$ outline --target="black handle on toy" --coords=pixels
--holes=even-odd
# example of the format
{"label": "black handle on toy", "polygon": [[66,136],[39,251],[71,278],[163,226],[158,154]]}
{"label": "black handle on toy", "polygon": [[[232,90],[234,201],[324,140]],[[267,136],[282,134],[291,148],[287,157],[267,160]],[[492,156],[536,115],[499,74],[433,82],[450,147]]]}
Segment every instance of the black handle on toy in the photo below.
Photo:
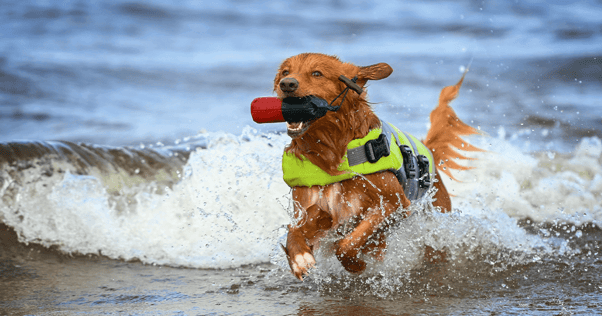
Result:
{"label": "black handle on toy", "polygon": [[290,122],[300,122],[307,121],[319,118],[325,115],[331,108],[328,104],[328,102],[320,98],[311,95],[301,98],[288,97],[282,100],[282,115],[285,121]]}

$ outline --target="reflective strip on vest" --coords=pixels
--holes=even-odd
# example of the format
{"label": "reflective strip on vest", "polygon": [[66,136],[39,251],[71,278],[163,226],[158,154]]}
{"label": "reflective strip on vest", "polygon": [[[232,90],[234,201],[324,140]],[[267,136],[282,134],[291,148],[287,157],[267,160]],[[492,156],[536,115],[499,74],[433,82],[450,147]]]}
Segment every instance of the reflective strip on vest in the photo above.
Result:
{"label": "reflective strip on vest", "polygon": [[[364,175],[392,169],[397,170],[403,166],[403,158],[394,137],[389,137],[390,141],[390,155],[380,159],[375,163],[366,162],[350,167],[346,152],[341,164],[339,165],[338,170],[344,173],[340,175],[332,176],[302,156],[300,160],[293,153],[284,152],[282,161],[283,177],[285,182],[291,187],[300,186],[305,186],[310,187],[315,185],[319,185],[323,186],[352,178],[360,174]],[[379,128],[370,131],[365,137],[353,140],[347,145],[347,149],[352,149],[364,145],[370,140],[377,139],[383,130]],[[415,155],[422,154],[429,158],[429,173],[434,174],[434,166],[432,156],[428,148],[414,137],[410,135],[417,146],[418,151]],[[398,135],[399,141],[403,144],[410,145],[409,141],[403,133],[393,126]]]}
{"label": "reflective strip on vest", "polygon": [[409,145],[412,149],[414,151],[412,144],[407,136],[411,137],[413,141],[417,148],[418,153],[414,152],[414,155],[423,155],[427,157],[429,161],[429,172],[432,176],[435,172],[434,167],[434,159],[432,154],[430,150],[420,141],[414,136],[408,133],[402,132],[396,127],[389,123],[383,123],[388,124],[394,128],[398,135],[399,140],[402,144]]}

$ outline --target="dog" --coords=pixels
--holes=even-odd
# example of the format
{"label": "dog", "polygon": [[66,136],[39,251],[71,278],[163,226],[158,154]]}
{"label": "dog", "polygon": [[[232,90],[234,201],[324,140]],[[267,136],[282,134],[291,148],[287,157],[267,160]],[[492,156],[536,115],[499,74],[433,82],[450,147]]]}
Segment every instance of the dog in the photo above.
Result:
{"label": "dog", "polygon": [[[342,169],[342,165],[350,165],[349,145],[354,142],[361,142],[371,133],[375,135],[391,129],[377,117],[368,103],[364,89],[368,80],[380,80],[388,77],[394,71],[387,63],[381,63],[362,67],[340,61],[337,57],[318,53],[303,53],[284,60],[280,66],[274,80],[274,91],[279,99],[313,96],[330,102],[330,111],[321,117],[301,122],[287,122],[287,133],[292,139],[285,149],[283,159],[283,169],[286,181],[292,189],[294,215],[299,221],[288,226],[287,245],[283,246],[292,274],[301,281],[315,265],[314,251],[328,232],[339,229],[343,223],[353,223],[353,230],[339,233],[341,238],[334,243],[334,253],[346,271],[359,274],[365,270],[366,264],[361,255],[368,254],[379,260],[383,260],[386,250],[386,231],[395,213],[400,219],[409,216],[407,209],[412,202],[399,174],[391,168],[374,172],[361,173]],[[450,212],[452,208],[450,197],[438,173],[443,172],[455,180],[449,169],[465,170],[470,168],[455,163],[454,159],[471,159],[457,153],[457,148],[467,151],[481,151],[459,137],[478,133],[474,128],[462,122],[449,104],[457,95],[463,80],[463,76],[456,85],[445,87],[441,93],[438,106],[430,114],[431,126],[423,143],[435,164],[425,176],[431,176],[430,183],[435,189],[433,206],[439,207],[442,212]],[[391,148],[389,156],[398,155],[402,147],[396,138],[404,136],[395,128],[396,133],[390,133],[379,145],[386,155],[384,143]],[[290,163],[307,169],[298,170],[296,177],[306,177],[298,181],[286,179]],[[329,183],[308,184],[314,177],[312,172],[335,182]],[[363,162],[367,171],[372,162]]]}

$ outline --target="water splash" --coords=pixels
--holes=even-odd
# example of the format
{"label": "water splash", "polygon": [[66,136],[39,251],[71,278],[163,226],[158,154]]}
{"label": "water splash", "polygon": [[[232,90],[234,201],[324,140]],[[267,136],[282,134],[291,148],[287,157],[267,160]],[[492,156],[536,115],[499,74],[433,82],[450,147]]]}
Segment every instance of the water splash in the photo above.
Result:
{"label": "water splash", "polygon": [[[366,256],[368,267],[362,275],[354,275],[346,272],[336,258],[332,246],[324,245],[315,252],[317,266],[305,280],[321,291],[347,296],[351,294],[386,297],[424,293],[451,292],[458,291],[458,285],[473,280],[475,275],[491,278],[553,258],[568,258],[579,255],[583,252],[574,240],[579,239],[583,233],[577,227],[584,224],[599,225],[602,218],[598,212],[599,204],[593,206],[586,200],[571,200],[567,203],[555,202],[564,207],[533,206],[533,198],[545,199],[550,194],[541,190],[541,186],[550,179],[561,182],[566,181],[568,172],[570,183],[580,185],[572,190],[559,191],[561,195],[549,204],[579,192],[579,197],[586,197],[598,190],[602,147],[598,139],[584,139],[572,155],[523,154],[503,139],[483,138],[483,143],[489,145],[490,152],[473,155],[479,159],[471,162],[477,169],[460,172],[461,184],[445,180],[448,188],[454,195],[455,211],[444,215],[423,205],[413,206],[413,215],[401,221],[390,230],[387,236],[387,252],[384,260],[380,262]],[[425,261],[424,255],[427,247],[444,252],[447,259],[446,263],[431,264]],[[283,273],[290,273],[284,255],[276,254],[271,261],[282,268]],[[551,159],[563,167],[557,170],[545,169]],[[583,160],[587,160],[587,166],[583,166]],[[330,242],[334,242],[335,237],[331,236]]]}
{"label": "water splash", "polygon": [[[4,155],[0,173],[0,219],[17,232],[22,242],[52,246],[67,253],[100,254],[117,259],[140,260],[144,263],[205,268],[224,268],[269,261],[281,267],[281,275],[288,275],[288,265],[279,246],[284,240],[291,206],[290,189],[283,183],[280,162],[282,151],[289,139],[286,135],[262,134],[247,128],[241,136],[219,133],[210,133],[187,140],[176,148],[144,149],[140,151],[77,145],[105,153],[96,155],[104,159],[87,165],[69,155],[59,156],[52,152],[20,157],[9,162]],[[359,277],[348,274],[326,246],[316,253],[318,267],[310,278],[315,286],[323,288],[335,279],[351,286],[360,280],[363,286],[368,284],[372,294],[408,286],[408,279],[425,268],[423,258],[426,245],[446,253],[450,265],[458,269],[478,268],[484,271],[503,271],[511,266],[541,261],[552,255],[573,255],[573,247],[555,234],[570,234],[572,243],[579,239],[580,228],[561,230],[536,225],[599,225],[602,215],[600,204],[592,198],[602,193],[601,160],[602,146],[598,138],[584,139],[573,154],[522,153],[504,139],[481,138],[489,151],[470,163],[477,168],[459,173],[460,184],[443,179],[452,194],[455,211],[449,214],[415,209],[413,215],[392,228],[388,236],[388,251],[383,262],[369,262],[368,270]],[[166,159],[163,164],[151,163],[149,149],[158,158]],[[551,196],[548,188],[552,185],[559,196]],[[124,156],[127,150],[130,160],[114,158]]]}

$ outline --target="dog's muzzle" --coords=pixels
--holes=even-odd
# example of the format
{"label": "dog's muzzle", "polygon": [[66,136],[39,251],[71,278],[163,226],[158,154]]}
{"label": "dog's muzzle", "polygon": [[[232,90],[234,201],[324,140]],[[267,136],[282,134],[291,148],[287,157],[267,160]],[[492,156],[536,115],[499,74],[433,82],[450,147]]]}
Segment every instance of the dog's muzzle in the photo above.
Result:
{"label": "dog's muzzle", "polygon": [[[349,89],[353,90],[360,95],[363,93],[363,89],[356,84],[357,76],[352,79],[350,79],[342,75],[338,79],[347,86],[342,92],[329,103],[324,99],[311,95],[303,97],[288,97],[281,100],[276,97],[262,97],[254,99],[251,104],[251,112],[253,119],[256,123],[269,123],[286,122],[290,124],[308,122],[319,118],[325,115],[329,111],[337,111],[342,105]],[[284,78],[280,83],[280,87],[282,91],[289,92],[295,91],[300,84],[293,78]],[[339,106],[333,106],[334,102],[342,96]]]}

